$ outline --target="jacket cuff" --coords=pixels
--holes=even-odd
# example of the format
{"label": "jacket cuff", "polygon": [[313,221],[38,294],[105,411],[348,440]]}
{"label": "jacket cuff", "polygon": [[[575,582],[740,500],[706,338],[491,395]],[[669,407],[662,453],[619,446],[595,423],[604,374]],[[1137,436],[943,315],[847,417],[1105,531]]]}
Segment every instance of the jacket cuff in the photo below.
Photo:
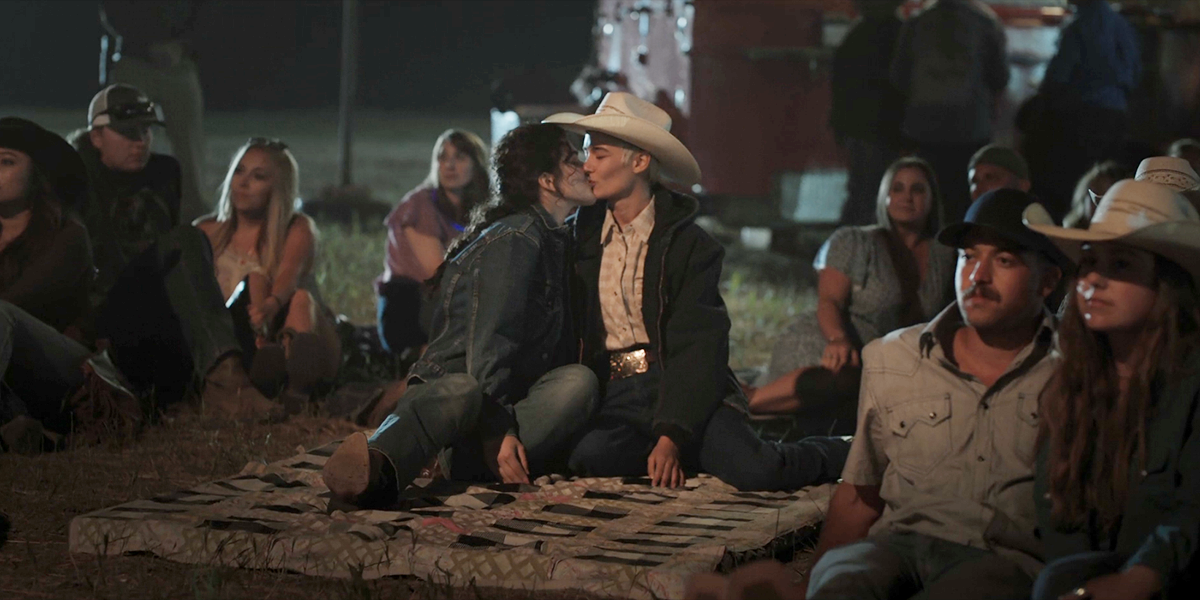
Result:
{"label": "jacket cuff", "polygon": [[679,448],[683,448],[691,441],[692,437],[691,432],[677,424],[666,422],[657,422],[653,424],[652,431],[656,441],[658,437],[665,436],[671,439]]}
{"label": "jacket cuff", "polygon": [[1171,582],[1171,576],[1175,560],[1175,552],[1169,538],[1175,537],[1170,530],[1175,528],[1160,525],[1156,528],[1139,548],[1122,566],[1121,571],[1125,571],[1134,566],[1143,566],[1154,570],[1159,574],[1163,590],[1169,589]]}
{"label": "jacket cuff", "polygon": [[493,400],[485,400],[480,413],[478,428],[484,439],[493,439],[507,435],[518,436],[518,428],[512,405],[503,405]]}

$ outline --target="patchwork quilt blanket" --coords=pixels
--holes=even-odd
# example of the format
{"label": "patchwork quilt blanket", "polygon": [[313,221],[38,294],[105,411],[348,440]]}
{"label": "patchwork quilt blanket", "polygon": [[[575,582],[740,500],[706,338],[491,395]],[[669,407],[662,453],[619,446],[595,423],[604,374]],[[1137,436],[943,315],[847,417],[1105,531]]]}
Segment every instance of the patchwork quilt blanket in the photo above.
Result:
{"label": "patchwork quilt blanket", "polygon": [[501,587],[530,590],[577,589],[615,598],[682,598],[687,578],[694,573],[723,570],[756,557],[787,550],[812,532],[827,508],[833,485],[816,486],[795,492],[740,492],[708,475],[689,479],[683,489],[652,488],[647,479],[541,477],[533,485],[488,484],[419,480],[406,491],[398,511],[329,511],[329,494],[320,477],[321,467],[340,442],[335,442],[269,465],[250,465],[238,475],[158,497],[130,502],[77,517],[70,524],[70,551],[97,554],[147,553],[184,563],[293,571],[316,576],[373,578],[406,575],[457,586]]}

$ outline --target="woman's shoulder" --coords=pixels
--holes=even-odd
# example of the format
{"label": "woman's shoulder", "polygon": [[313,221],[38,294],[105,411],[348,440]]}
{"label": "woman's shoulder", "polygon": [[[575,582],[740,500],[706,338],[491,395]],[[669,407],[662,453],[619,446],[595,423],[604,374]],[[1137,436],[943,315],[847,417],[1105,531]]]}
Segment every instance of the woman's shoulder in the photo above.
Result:
{"label": "woman's shoulder", "polygon": [[439,212],[436,203],[436,190],[428,186],[422,186],[408,192],[392,210],[385,219],[385,224],[391,227],[410,224],[415,220],[419,220],[419,216],[428,214],[436,216]]}
{"label": "woman's shoulder", "polygon": [[207,234],[212,234],[219,225],[216,214],[208,214],[197,218],[192,221],[192,225]]}

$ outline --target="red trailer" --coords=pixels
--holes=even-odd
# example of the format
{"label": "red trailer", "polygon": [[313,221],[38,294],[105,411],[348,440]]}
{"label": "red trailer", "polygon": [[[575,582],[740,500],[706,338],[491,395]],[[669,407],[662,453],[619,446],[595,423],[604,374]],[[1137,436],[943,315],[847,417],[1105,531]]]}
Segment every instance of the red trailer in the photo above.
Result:
{"label": "red trailer", "polygon": [[[733,224],[831,223],[837,220],[845,194],[844,163],[829,126],[831,57],[856,15],[852,0],[598,0],[593,35],[595,57],[573,90],[583,104],[598,102],[605,91],[622,88],[659,105],[673,115],[673,132],[692,150],[703,170],[702,183],[694,191],[706,199],[707,208]],[[1142,31],[1147,63],[1146,99],[1157,108],[1147,112],[1187,124],[1200,112],[1196,80],[1200,80],[1200,52],[1195,52],[1200,35],[1194,27],[1162,28],[1171,19],[1151,6],[1130,16]],[[1013,142],[1012,121],[1017,105],[1033,94],[1055,49],[1059,28],[1066,13],[1065,0],[995,0],[987,2],[1006,26],[1011,77],[997,129],[996,141]],[[1153,126],[1133,128],[1145,136],[1164,135],[1163,130],[1177,131],[1178,126],[1159,122]],[[559,107],[526,107],[521,116],[532,117]],[[901,9],[907,14],[921,4],[912,0]]]}

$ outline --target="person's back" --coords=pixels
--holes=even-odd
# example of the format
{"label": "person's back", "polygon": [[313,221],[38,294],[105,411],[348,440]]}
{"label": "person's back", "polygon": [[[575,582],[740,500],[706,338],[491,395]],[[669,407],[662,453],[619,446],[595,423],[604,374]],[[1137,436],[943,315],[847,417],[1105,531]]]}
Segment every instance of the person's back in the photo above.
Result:
{"label": "person's back", "polygon": [[937,143],[987,141],[992,136],[992,120],[997,94],[1007,86],[1009,75],[1006,63],[1004,33],[996,18],[970,0],[940,0],[931,8],[911,18],[902,30],[891,69],[892,81],[907,98],[902,128],[903,133],[916,141]]}
{"label": "person's back", "polygon": [[1072,100],[1094,106],[1123,111],[1128,107],[1128,95],[1138,83],[1142,70],[1140,50],[1136,32],[1127,20],[1115,12],[1105,0],[1084,0],[1075,2],[1077,9],[1075,17],[1061,33],[1058,52],[1047,67],[1043,88],[1048,93],[1069,96]]}

